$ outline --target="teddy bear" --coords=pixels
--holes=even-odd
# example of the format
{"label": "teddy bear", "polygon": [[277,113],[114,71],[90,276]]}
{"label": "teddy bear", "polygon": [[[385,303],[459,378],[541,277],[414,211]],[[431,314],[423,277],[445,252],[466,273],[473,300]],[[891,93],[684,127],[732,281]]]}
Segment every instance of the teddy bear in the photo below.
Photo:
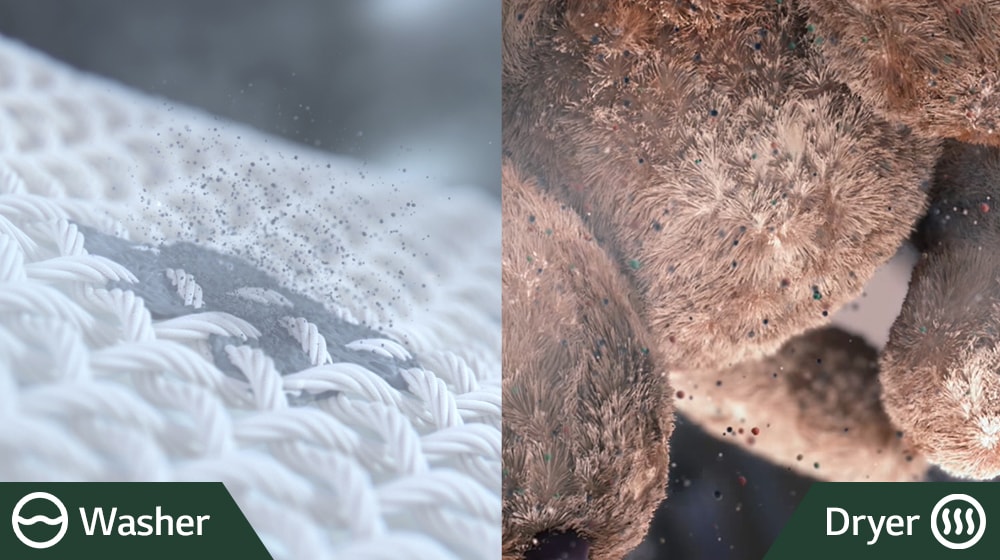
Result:
{"label": "teddy bear", "polygon": [[[1000,5],[986,0],[676,0],[503,0],[503,558],[621,558],[639,543],[655,507],[665,497],[673,416],[677,413],[768,460],[815,478],[838,481],[919,481],[933,465],[957,477],[983,479],[1000,475],[1000,363],[997,211],[993,197],[1000,184],[1000,139],[996,132]],[[856,297],[876,271],[911,237],[922,253],[888,342],[877,359],[852,336],[830,325],[831,314]]]}

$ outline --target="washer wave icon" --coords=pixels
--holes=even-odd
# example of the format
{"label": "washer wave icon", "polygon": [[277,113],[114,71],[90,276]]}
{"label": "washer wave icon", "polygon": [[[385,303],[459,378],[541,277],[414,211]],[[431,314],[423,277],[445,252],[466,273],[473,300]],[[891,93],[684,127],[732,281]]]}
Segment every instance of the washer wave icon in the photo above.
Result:
{"label": "washer wave icon", "polygon": [[[36,549],[46,549],[56,545],[64,536],[69,526],[69,518],[65,505],[55,496],[46,492],[33,492],[26,495],[19,500],[12,511],[12,528],[19,541],[29,547]],[[29,518],[24,518],[20,514],[25,505],[37,499],[51,502],[59,511],[59,516],[55,518],[48,517],[44,515],[36,515]],[[59,530],[53,537],[43,541],[36,541],[26,536],[22,530],[22,526],[31,526],[40,523],[54,527],[59,525]]]}

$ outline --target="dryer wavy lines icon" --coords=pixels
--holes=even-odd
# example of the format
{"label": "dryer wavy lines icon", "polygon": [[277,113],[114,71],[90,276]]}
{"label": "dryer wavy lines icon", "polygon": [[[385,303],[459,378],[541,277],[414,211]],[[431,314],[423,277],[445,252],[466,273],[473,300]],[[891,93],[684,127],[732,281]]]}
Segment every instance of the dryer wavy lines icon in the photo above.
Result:
{"label": "dryer wavy lines icon", "polygon": [[942,545],[950,549],[959,550],[970,548],[980,541],[986,530],[986,516],[982,505],[974,498],[966,494],[950,494],[939,500],[934,507],[931,516],[931,527],[933,536]]}
{"label": "dryer wavy lines icon", "polygon": [[[32,492],[21,498],[14,507],[11,518],[13,531],[20,542],[29,547],[36,549],[46,549],[56,545],[64,536],[69,526],[69,516],[64,504],[55,496],[46,492]],[[20,514],[25,505],[36,499],[51,502],[59,511],[59,517],[53,518],[40,514],[28,518],[22,517]],[[36,541],[26,536],[22,530],[22,526],[31,526],[40,523],[53,527],[59,526],[57,533],[52,537],[43,541]]]}

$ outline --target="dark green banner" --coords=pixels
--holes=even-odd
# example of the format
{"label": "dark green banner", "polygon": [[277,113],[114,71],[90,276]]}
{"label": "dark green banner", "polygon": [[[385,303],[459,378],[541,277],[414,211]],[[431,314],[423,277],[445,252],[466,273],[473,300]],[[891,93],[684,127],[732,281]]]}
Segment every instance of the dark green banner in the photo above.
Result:
{"label": "dark green banner", "polygon": [[271,557],[223,484],[216,483],[0,483],[0,558],[32,559],[95,558],[194,559],[211,558],[271,559]]}
{"label": "dark green banner", "polygon": [[988,483],[816,483],[810,489],[766,556],[765,560],[809,559],[844,559],[861,560],[869,558],[970,559],[1000,557],[1000,485]]}

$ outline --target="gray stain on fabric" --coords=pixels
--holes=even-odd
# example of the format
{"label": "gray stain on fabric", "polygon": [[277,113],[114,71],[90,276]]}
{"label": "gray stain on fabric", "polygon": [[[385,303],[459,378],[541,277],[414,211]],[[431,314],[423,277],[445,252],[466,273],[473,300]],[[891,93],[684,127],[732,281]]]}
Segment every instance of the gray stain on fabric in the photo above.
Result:
{"label": "gray stain on fabric", "polygon": [[[363,350],[355,350],[344,346],[360,339],[389,339],[387,335],[367,326],[352,323],[340,318],[317,301],[285,288],[269,275],[238,258],[187,242],[152,247],[101,233],[91,228],[76,224],[85,237],[85,247],[88,252],[108,258],[124,266],[138,278],[138,283],[111,281],[106,287],[132,291],[142,299],[154,320],[163,320],[199,312],[215,311],[227,313],[247,321],[261,332],[260,338],[245,340],[240,338],[211,335],[209,341],[216,366],[226,374],[243,381],[247,378],[231,363],[225,351],[227,345],[245,345],[260,348],[274,361],[276,369],[284,375],[307,369],[313,365],[301,345],[281,322],[284,317],[300,317],[315,325],[326,341],[328,352],[334,363],[347,362],[359,365],[373,371],[395,388],[405,390],[406,384],[399,369],[417,367],[414,359],[402,360]],[[195,279],[202,292],[200,309],[187,305],[166,273],[171,269],[182,269]]]}

